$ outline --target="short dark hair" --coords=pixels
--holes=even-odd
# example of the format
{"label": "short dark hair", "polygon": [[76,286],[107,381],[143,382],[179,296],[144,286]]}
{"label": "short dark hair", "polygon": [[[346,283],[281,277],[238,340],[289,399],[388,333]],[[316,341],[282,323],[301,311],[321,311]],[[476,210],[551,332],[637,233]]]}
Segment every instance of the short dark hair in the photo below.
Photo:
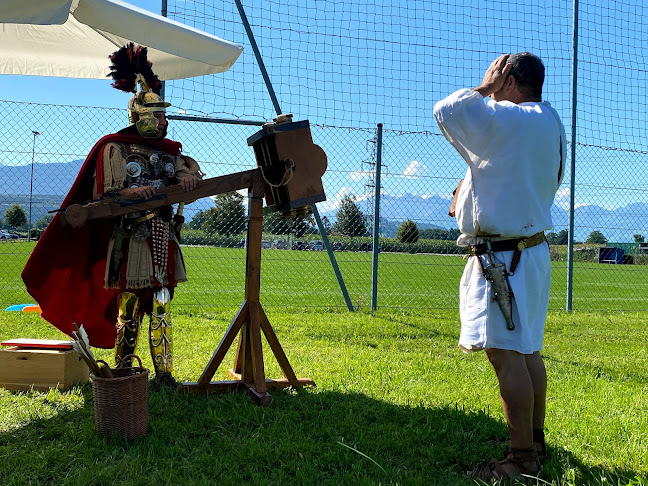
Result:
{"label": "short dark hair", "polygon": [[520,52],[509,57],[506,64],[512,64],[510,75],[514,76],[519,86],[520,92],[528,98],[541,100],[542,94],[542,90],[545,74],[545,68],[541,59],[537,56],[528,52]]}

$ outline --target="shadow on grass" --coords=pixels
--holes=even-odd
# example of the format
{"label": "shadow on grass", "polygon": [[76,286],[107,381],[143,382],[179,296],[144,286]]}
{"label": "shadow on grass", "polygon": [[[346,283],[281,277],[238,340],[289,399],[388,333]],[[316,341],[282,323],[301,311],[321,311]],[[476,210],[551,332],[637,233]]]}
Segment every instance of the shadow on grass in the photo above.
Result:
{"label": "shadow on grass", "polygon": [[[357,393],[311,390],[273,392],[274,407],[258,408],[245,393],[207,396],[184,396],[171,392],[149,392],[149,431],[146,437],[130,441],[101,438],[95,430],[91,386],[82,387],[85,403],[74,411],[63,411],[48,419],[38,419],[9,432],[0,433],[0,484],[111,485],[115,484],[148,485],[204,484],[209,485],[360,485],[367,484],[436,485],[470,484],[464,473],[477,462],[501,454],[507,434],[506,426],[483,413],[448,407],[431,409],[414,405],[396,405]],[[635,477],[632,472],[588,468],[570,453],[551,449],[544,479],[551,484],[600,484],[600,477]],[[42,399],[42,395],[15,396],[20,406],[29,407],[28,402]],[[573,468],[574,482],[562,482],[568,475],[562,467],[566,464]]]}

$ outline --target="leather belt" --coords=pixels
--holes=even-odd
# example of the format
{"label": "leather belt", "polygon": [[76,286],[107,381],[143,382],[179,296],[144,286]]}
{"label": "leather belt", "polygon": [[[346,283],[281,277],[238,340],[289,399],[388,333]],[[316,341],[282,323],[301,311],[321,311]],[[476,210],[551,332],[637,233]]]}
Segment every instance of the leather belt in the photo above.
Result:
{"label": "leather belt", "polygon": [[471,256],[477,256],[485,254],[489,251],[496,252],[517,250],[521,251],[527,248],[536,246],[546,241],[544,232],[540,232],[528,237],[494,241],[487,243],[482,243],[475,245],[469,247],[469,252]]}
{"label": "leather belt", "polygon": [[513,274],[520,260],[521,252],[526,248],[537,246],[546,241],[544,232],[540,232],[528,237],[494,241],[471,246],[469,248],[469,252],[471,256],[477,256],[485,254],[490,251],[494,252],[509,251],[515,251],[511,263],[509,271],[509,275]]}

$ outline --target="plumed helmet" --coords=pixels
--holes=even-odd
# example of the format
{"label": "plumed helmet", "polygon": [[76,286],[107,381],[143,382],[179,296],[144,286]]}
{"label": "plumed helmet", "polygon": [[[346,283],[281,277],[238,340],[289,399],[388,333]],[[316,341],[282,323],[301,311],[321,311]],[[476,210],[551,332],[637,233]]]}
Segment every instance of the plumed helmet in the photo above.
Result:
{"label": "plumed helmet", "polygon": [[[161,96],[153,92],[141,90],[128,101],[128,118],[130,125],[135,124],[141,135],[148,138],[156,138],[162,135],[158,128],[158,121],[153,113],[159,111],[165,111],[170,104],[162,99]],[[136,122],[134,114],[138,115]]]}
{"label": "plumed helmet", "polygon": [[[130,43],[115,52],[109,57],[112,62],[108,76],[113,78],[112,86],[122,91],[136,93],[128,102],[128,118],[130,125],[134,124],[142,136],[148,138],[159,138],[162,134],[158,127],[158,121],[153,112],[165,111],[170,104],[162,99],[160,95],[162,84],[152,70],[152,64],[147,59],[147,48]],[[137,92],[138,83],[141,91]]]}

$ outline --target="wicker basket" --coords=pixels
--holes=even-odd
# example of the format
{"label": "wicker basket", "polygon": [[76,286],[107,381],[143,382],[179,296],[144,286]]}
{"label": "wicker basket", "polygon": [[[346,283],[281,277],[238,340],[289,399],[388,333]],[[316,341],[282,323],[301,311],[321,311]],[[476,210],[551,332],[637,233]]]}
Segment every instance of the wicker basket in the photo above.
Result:
{"label": "wicker basket", "polygon": [[148,430],[148,382],[149,370],[142,367],[140,358],[135,355],[131,355],[139,361],[140,367],[119,367],[112,370],[113,378],[98,377],[91,373],[94,402],[95,418],[95,426],[99,433],[107,437],[120,436],[128,439],[145,436]]}

